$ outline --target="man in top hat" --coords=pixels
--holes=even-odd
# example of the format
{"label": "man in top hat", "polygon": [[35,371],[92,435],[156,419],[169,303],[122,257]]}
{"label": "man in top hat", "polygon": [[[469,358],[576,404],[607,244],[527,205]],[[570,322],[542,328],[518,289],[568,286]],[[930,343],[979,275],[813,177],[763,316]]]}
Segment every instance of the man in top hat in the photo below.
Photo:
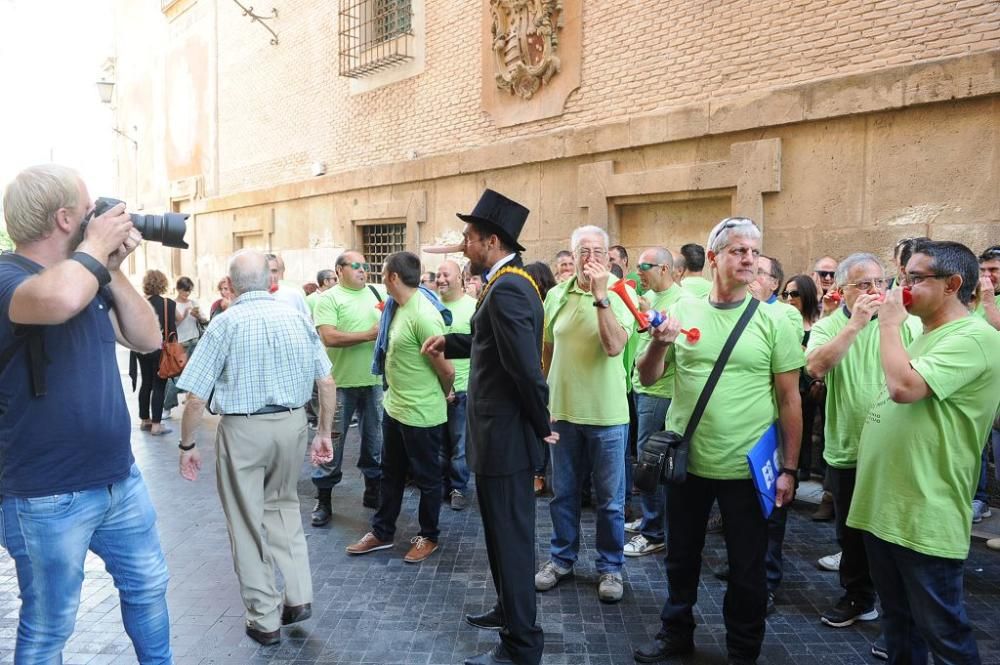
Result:
{"label": "man in top hat", "polygon": [[485,614],[466,617],[477,628],[500,630],[500,642],[490,652],[465,660],[466,665],[490,665],[496,663],[538,664],[542,658],[543,634],[536,622],[536,598],[533,584],[535,525],[535,501],[532,484],[533,470],[543,461],[540,439],[553,444],[559,437],[551,431],[548,409],[548,389],[540,367],[544,308],[536,285],[522,267],[518,237],[529,213],[527,208],[487,188],[471,214],[457,216],[467,223],[463,232],[465,253],[474,274],[483,274],[485,285],[471,321],[471,334],[454,333],[426,340],[423,352],[433,355],[444,353],[447,358],[471,358],[467,411],[468,426],[467,458],[470,469],[476,474],[477,492],[493,579],[498,596],[497,604]]}

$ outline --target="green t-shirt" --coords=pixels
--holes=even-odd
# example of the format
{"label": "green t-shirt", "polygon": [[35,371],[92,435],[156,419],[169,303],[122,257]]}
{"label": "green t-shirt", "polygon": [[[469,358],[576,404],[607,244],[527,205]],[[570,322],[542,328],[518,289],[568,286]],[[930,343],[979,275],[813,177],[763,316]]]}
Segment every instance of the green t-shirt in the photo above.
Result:
{"label": "green t-shirt", "polygon": [[315,316],[315,308],[319,298],[324,294],[318,290],[306,296],[306,302],[309,309],[311,315]]}
{"label": "green t-shirt", "polygon": [[[645,387],[640,383],[638,369],[634,369],[632,378],[634,390],[638,393],[666,399],[672,399],[674,390],[674,365],[668,365],[662,377],[651,386]],[[673,283],[667,290],[660,292],[647,291],[647,297],[651,302],[652,309],[661,312],[666,310],[682,297],[688,297],[680,286]],[[647,332],[634,335],[638,341],[636,358],[642,357],[651,342],[651,335]]]}
{"label": "green t-shirt", "polygon": [[[985,309],[982,303],[980,303],[973,312],[977,316],[982,319],[988,322]],[[1000,308],[1000,295],[997,295],[995,298],[996,305],[999,310]]]}
{"label": "green t-shirt", "polygon": [[792,325],[792,329],[796,332],[801,346],[801,341],[804,335],[804,329],[803,318],[800,311],[793,306],[776,299],[773,303],[764,303],[774,308],[785,319]]}
{"label": "green t-shirt", "polygon": [[[773,375],[799,369],[805,364],[801,341],[778,309],[760,304],[734,348],[692,438],[689,456],[689,471],[698,476],[715,479],[742,479],[750,477],[746,454],[778,417]],[[681,298],[671,307],[670,314],[681,322],[685,330],[695,326],[701,333],[700,341],[691,345],[682,334],[667,350],[666,362],[675,366],[674,397],[667,415],[666,428],[683,434],[703,387],[729,335],[752,298],[748,296],[734,307],[720,308],[711,304],[708,299]]]}
{"label": "green t-shirt", "polygon": [[884,388],[868,415],[860,440],[855,492],[847,522],[849,526],[870,532],[878,538],[928,555],[952,559],[966,559],[969,549],[972,513],[971,504],[980,474],[981,453],[1000,402],[1000,333],[976,317],[966,316],[916,338],[907,349],[913,369],[922,376],[934,394],[911,404],[893,403]]}
{"label": "green t-shirt", "polygon": [[704,277],[697,276],[682,278],[680,287],[696,298],[706,298],[710,293],[712,286],[712,282]]}
{"label": "green t-shirt", "polygon": [[[471,319],[476,309],[476,299],[464,294],[456,301],[444,302],[445,306],[451,311],[453,319],[452,325],[445,332],[467,334],[471,332]],[[455,372],[454,385],[453,389],[455,393],[467,391],[468,387],[470,364],[470,359],[452,359]]]}
{"label": "green t-shirt", "polygon": [[445,325],[436,307],[421,293],[415,292],[404,306],[397,307],[389,328],[389,338],[385,364],[385,377],[389,387],[384,396],[383,406],[386,413],[401,423],[414,427],[432,427],[447,422],[447,402],[436,373],[427,357],[419,352],[426,338],[445,334]]}
{"label": "green t-shirt", "polygon": [[[339,331],[348,333],[369,331],[378,324],[380,312],[376,307],[378,300],[369,288],[351,289],[342,284],[338,284],[319,295],[312,310],[315,326],[332,325]],[[375,343],[371,341],[341,348],[327,347],[327,353],[333,365],[332,375],[338,388],[368,387],[381,384],[380,378],[370,373]]]}
{"label": "green t-shirt", "polygon": [[[857,467],[858,445],[866,418],[872,406],[886,385],[880,359],[878,319],[873,319],[857,335],[840,361],[827,372],[824,379],[827,388],[824,435],[825,439],[824,458],[830,466],[840,469],[848,469]],[[847,326],[850,319],[845,308],[841,307],[813,325],[806,351],[807,356],[829,342]],[[902,331],[904,346],[912,339],[912,325],[903,325]]]}
{"label": "green t-shirt", "polygon": [[[550,413],[552,418],[578,424],[604,426],[630,423],[627,392],[627,378],[622,358],[608,356],[602,347],[598,331],[597,308],[593,306],[593,294],[580,290],[575,276],[549,290],[545,302],[545,322],[544,341],[553,345],[553,354],[548,376],[550,391]],[[621,298],[611,293],[609,298],[615,318],[630,335],[634,327],[634,319]],[[609,285],[618,280],[611,276]]]}
{"label": "green t-shirt", "polygon": [[[629,392],[633,391],[632,375],[637,355],[639,339],[636,334],[637,323],[633,317],[631,317],[631,325],[628,330],[629,336],[621,354],[626,377],[626,387]],[[633,305],[638,309],[639,307],[639,299],[638,291],[632,288],[626,284],[626,290],[631,297]],[[618,299],[617,294],[609,294],[609,299]]]}

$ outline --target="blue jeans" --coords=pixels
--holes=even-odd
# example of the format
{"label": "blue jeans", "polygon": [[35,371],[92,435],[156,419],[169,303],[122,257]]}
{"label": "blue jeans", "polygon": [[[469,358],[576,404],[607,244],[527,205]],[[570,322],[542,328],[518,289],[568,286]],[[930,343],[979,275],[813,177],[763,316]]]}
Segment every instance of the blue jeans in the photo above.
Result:
{"label": "blue jeans", "polygon": [[560,437],[558,444],[552,447],[553,498],[549,505],[553,528],[550,551],[551,560],[564,568],[572,568],[577,559],[579,550],[581,485],[584,479],[593,472],[593,488],[596,517],[596,569],[599,574],[620,573],[624,563],[624,508],[625,486],[624,451],[628,433],[628,424],[605,426],[579,425],[564,421],[557,421],[552,428]]}
{"label": "blue jeans", "polygon": [[[638,432],[637,449],[642,452],[650,436],[664,430],[666,415],[671,401],[670,399],[634,392],[638,422]],[[665,508],[666,502],[665,488],[659,484],[653,493],[643,493],[640,498],[642,513],[641,533],[649,542],[660,543],[664,542],[666,521]]]}
{"label": "blue jeans", "polygon": [[984,443],[981,459],[981,467],[979,481],[974,496],[974,500],[979,500],[987,503],[989,498],[987,493],[988,485],[988,480],[987,475],[988,468],[989,450],[990,446]]}
{"label": "blue jeans", "polygon": [[466,461],[466,439],[467,423],[466,419],[467,397],[467,392],[463,391],[455,393],[454,401],[448,404],[447,410],[448,420],[445,426],[445,435],[441,451],[441,462],[444,494],[448,496],[453,489],[465,494],[470,478],[470,474]]}
{"label": "blue jeans", "polygon": [[102,559],[119,592],[123,624],[134,646],[139,662],[144,665],[172,663],[166,590],[169,576],[156,527],[156,515],[138,467],[133,465],[128,477],[112,485],[76,492],[36,498],[24,498],[7,495],[0,500],[0,542],[15,562],[22,605],[20,611],[14,661],[16,665],[30,665],[62,663],[61,652],[73,632],[84,578],[84,560],[89,549]]}
{"label": "blue jeans", "polygon": [[358,466],[367,480],[378,480],[381,476],[380,466],[383,442],[382,437],[383,391],[380,385],[366,387],[338,388],[336,392],[338,405],[335,420],[340,432],[334,446],[334,456],[332,462],[312,468],[312,482],[317,488],[328,489],[340,483],[343,477],[342,468],[345,443],[353,414],[358,413],[361,436],[361,446]]}
{"label": "blue jeans", "polygon": [[1000,481],[1000,430],[993,428],[991,431],[991,437],[994,460],[996,465],[995,470],[997,480]]}
{"label": "blue jeans", "polygon": [[926,555],[880,539],[866,532],[864,538],[872,578],[882,606],[882,628],[889,654],[889,663],[893,665],[922,665],[927,662],[928,647],[933,654],[937,665],[979,665],[980,659],[972,628],[965,609],[963,586],[964,560],[943,558]]}

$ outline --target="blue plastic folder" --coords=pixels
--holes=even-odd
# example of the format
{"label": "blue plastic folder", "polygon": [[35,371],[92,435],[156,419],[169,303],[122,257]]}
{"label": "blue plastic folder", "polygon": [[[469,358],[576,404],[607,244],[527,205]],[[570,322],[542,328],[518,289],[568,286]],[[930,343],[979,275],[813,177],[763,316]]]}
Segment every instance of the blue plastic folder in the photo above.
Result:
{"label": "blue plastic folder", "polygon": [[751,476],[756,489],[762,512],[765,518],[769,518],[775,506],[776,498],[776,484],[780,471],[780,461],[778,452],[779,436],[776,421],[764,433],[747,455]]}

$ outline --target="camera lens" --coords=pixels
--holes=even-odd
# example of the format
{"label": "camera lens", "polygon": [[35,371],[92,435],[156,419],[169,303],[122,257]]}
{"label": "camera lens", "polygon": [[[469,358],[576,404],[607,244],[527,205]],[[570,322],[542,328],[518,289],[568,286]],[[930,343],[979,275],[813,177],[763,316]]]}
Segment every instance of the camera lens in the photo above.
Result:
{"label": "camera lens", "polygon": [[148,215],[130,214],[131,219],[134,226],[147,241],[159,242],[168,247],[188,249],[189,245],[183,240],[186,232],[186,221],[189,215],[184,213],[166,213],[162,215]]}

